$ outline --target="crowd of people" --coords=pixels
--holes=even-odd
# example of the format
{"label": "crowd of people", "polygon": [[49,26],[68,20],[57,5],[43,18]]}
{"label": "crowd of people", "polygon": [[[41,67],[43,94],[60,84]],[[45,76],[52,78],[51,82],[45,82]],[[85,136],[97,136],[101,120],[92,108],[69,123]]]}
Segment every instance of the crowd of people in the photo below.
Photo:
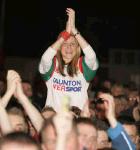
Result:
{"label": "crowd of people", "polygon": [[50,46],[47,49],[42,56],[39,65],[39,71],[43,82],[46,87],[40,89],[44,92],[37,91],[37,88],[41,85],[37,84],[33,87],[30,81],[23,80],[20,74],[15,70],[8,70],[5,76],[5,80],[0,79],[0,150],[62,150],[140,150],[140,92],[135,85],[129,84],[127,86],[120,83],[113,82],[109,79],[101,82],[100,85],[93,86],[92,84],[96,75],[96,72],[99,66],[98,60],[95,52],[89,43],[84,38],[75,26],[75,11],[71,8],[67,8],[66,11],[68,17],[66,25],[66,29],[59,34],[57,40]]}

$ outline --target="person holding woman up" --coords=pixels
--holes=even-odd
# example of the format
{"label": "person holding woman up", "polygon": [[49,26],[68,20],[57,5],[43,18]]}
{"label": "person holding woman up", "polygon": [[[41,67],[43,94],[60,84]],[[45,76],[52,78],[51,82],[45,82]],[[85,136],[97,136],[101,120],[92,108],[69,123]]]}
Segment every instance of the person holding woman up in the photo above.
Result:
{"label": "person holding woman up", "polygon": [[[88,99],[88,95],[87,91],[89,84],[89,83],[94,77],[98,68],[98,63],[95,52],[94,51],[90,45],[83,37],[75,26],[75,11],[71,8],[67,8],[66,11],[68,18],[66,25],[66,29],[60,33],[56,41],[50,46],[48,48],[43,54],[39,64],[39,71],[43,77],[43,78],[46,82],[47,88],[48,90],[46,103],[45,105],[53,107],[56,112],[60,111],[63,107],[63,104],[66,96],[69,100],[70,98],[69,105],[70,106],[75,106],[81,109],[82,110],[84,106],[84,105]],[[81,53],[81,49],[82,50],[84,55],[82,58]]]}

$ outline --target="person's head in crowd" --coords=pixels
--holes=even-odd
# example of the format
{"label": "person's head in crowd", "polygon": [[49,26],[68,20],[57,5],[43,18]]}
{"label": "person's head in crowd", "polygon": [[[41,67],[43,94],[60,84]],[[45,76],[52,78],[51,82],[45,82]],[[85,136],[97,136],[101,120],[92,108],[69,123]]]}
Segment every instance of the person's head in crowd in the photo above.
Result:
{"label": "person's head in crowd", "polygon": [[137,105],[133,110],[133,117],[136,122],[140,121],[140,114],[139,105]]}
{"label": "person's head in crowd", "polygon": [[7,109],[7,111],[11,124],[14,131],[19,131],[17,132],[22,131],[26,133],[28,132],[29,128],[25,115],[23,110],[22,109],[15,106],[12,107]]}
{"label": "person's head in crowd", "polygon": [[140,149],[140,145],[139,145],[140,143],[140,139],[138,131],[138,127],[134,121],[135,120],[133,120],[129,117],[122,116],[122,118],[121,116],[118,120],[122,123],[125,130],[133,142],[138,146],[138,144]]}
{"label": "person's head in crowd", "polygon": [[97,129],[98,136],[97,139],[98,149],[109,148],[111,147],[111,143],[108,136],[107,131],[108,127],[109,129],[109,124],[101,120],[96,118],[93,122]]}
{"label": "person's head in crowd", "polygon": [[112,86],[112,84],[113,84],[111,79],[103,79],[105,80],[101,82],[101,86],[102,88],[106,88],[110,90]]}
{"label": "person's head in crowd", "polygon": [[104,130],[99,130],[97,131],[98,135],[97,141],[98,147],[97,145],[98,149],[106,148],[110,148],[111,146],[111,142],[110,142],[106,131]]}
{"label": "person's head in crowd", "polygon": [[139,92],[138,88],[133,88],[132,90],[131,88],[128,94],[129,104],[131,108],[132,105],[132,108],[135,104],[136,106],[137,100],[139,97]]}
{"label": "person's head in crowd", "polygon": [[106,130],[105,131],[109,128],[109,126],[108,122],[106,122],[100,119],[96,118],[94,118],[93,123],[96,127],[96,129],[102,130]]}
{"label": "person's head in crowd", "polygon": [[[45,120],[45,121],[42,128],[41,133],[41,137],[42,149],[45,150],[54,150],[56,149],[57,139],[57,133],[56,128],[54,122],[54,120],[53,120],[55,116],[53,116],[49,118]],[[72,128],[72,130],[69,135],[67,139],[66,146],[66,150],[76,150],[78,149],[78,145],[77,130],[75,126],[75,124]]]}
{"label": "person's head in crowd", "polygon": [[[140,121],[136,121],[135,123],[137,127],[139,136],[140,136]],[[140,142],[140,141],[139,140],[139,142]]]}
{"label": "person's head in crowd", "polygon": [[[81,49],[79,44],[77,40],[74,36],[74,35],[71,34],[69,38],[65,41],[63,43],[61,46],[61,50],[57,51],[57,55],[56,56],[59,62],[59,66],[58,68],[61,75],[62,73],[63,77],[65,74],[63,68],[64,70],[64,65],[66,64],[70,64],[68,66],[68,76],[69,74],[72,78],[76,73],[77,75],[78,68],[74,66],[76,66],[77,65],[78,59],[79,58],[81,53]],[[72,52],[70,59],[69,57],[69,61],[67,60],[66,62],[66,58],[67,54],[66,56],[67,49],[71,49],[72,50],[71,54]],[[58,37],[58,40],[61,36],[61,33],[63,32],[61,32]]]}
{"label": "person's head in crowd", "polygon": [[57,113],[55,111],[52,107],[46,106],[42,109],[41,113],[44,118],[47,119],[55,115]]}
{"label": "person's head in crowd", "polygon": [[123,95],[118,95],[120,96],[114,96],[115,105],[116,117],[118,117],[122,111],[124,111],[129,107],[128,104],[128,100],[127,96]]}
{"label": "person's head in crowd", "polygon": [[25,95],[29,98],[31,98],[33,95],[33,91],[31,82],[27,80],[23,80],[22,83],[23,90]]}
{"label": "person's head in crowd", "polygon": [[52,117],[47,119],[46,119],[43,125],[41,132],[41,141],[43,150],[55,150],[56,144],[56,134],[55,127],[53,122],[53,118]]}
{"label": "person's head in crowd", "polygon": [[90,118],[89,118],[80,117],[75,120],[75,121],[78,131],[78,137],[80,148],[80,150],[86,149],[91,150],[97,150],[97,130],[92,121]]}
{"label": "person's head in crowd", "polygon": [[114,96],[124,95],[124,89],[122,84],[120,83],[116,83],[112,86],[111,90],[111,94]]}
{"label": "person's head in crowd", "polygon": [[138,96],[139,96],[139,90],[136,86],[136,88],[131,89],[133,88],[131,88],[128,95],[128,98],[134,98]]}
{"label": "person's head in crowd", "polygon": [[10,133],[4,136],[0,139],[0,150],[24,150],[22,149],[27,150],[41,150],[41,145],[38,143],[31,137],[27,134],[22,132],[12,132],[14,133]]}
{"label": "person's head in crowd", "polygon": [[129,81],[129,82],[124,84],[123,86],[125,91],[125,94],[128,95],[130,91],[137,88],[137,86],[135,82],[131,81]]}
{"label": "person's head in crowd", "polygon": [[127,97],[130,91],[129,83],[125,84],[123,84],[124,89],[124,93]]}

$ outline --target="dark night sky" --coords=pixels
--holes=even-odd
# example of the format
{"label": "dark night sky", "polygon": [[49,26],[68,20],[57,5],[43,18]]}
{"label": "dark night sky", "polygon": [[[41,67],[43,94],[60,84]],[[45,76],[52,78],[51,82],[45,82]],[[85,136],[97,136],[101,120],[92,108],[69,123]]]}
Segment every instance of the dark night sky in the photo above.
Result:
{"label": "dark night sky", "polygon": [[[114,0],[111,4],[104,2],[99,3],[101,4],[97,4],[92,0],[72,0],[64,0],[66,1],[56,0],[7,0],[6,3],[5,28],[5,37],[4,48],[6,55],[19,56],[40,57],[45,49],[53,42],[54,42],[57,36],[62,29],[58,23],[58,17],[62,19],[62,27],[66,20],[65,7],[71,7],[76,10],[76,23],[77,27],[84,36],[83,28],[85,28],[86,18],[90,16],[94,17],[99,21],[96,21],[92,27],[93,34],[93,39],[98,39],[97,41],[95,40],[95,44],[99,53],[104,55],[106,51],[110,48],[127,48],[140,49],[140,45],[139,38],[140,31],[139,27],[140,23],[138,13],[137,3],[131,3],[127,1],[127,3],[117,2],[115,4]],[[90,41],[92,38],[85,35],[84,37]]]}

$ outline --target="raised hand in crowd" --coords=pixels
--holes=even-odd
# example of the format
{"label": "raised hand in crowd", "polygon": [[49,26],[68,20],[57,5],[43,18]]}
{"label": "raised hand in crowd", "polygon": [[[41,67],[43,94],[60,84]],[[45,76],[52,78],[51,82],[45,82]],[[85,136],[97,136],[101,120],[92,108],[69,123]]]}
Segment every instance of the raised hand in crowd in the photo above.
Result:
{"label": "raised hand in crowd", "polygon": [[15,90],[14,95],[17,99],[20,104],[22,105],[26,113],[30,119],[33,125],[38,132],[40,132],[44,119],[43,118],[41,115],[41,114],[37,109],[30,101],[28,97],[24,94],[21,81],[17,82],[17,85]]}
{"label": "raised hand in crowd", "polygon": [[74,35],[77,33],[77,30],[75,26],[75,11],[73,9],[69,8],[67,8],[66,11],[68,16],[68,20],[66,26],[66,31]]}
{"label": "raised hand in crowd", "polygon": [[100,94],[100,98],[104,101],[105,113],[106,118],[108,119],[109,123],[112,128],[116,127],[117,123],[117,120],[115,114],[115,105],[113,96],[109,94]]}
{"label": "raised hand in crowd", "polygon": [[70,111],[60,111],[62,112],[58,112],[54,117],[53,120],[55,127],[57,135],[56,146],[56,150],[78,150],[79,148],[78,138],[77,133],[73,124],[73,116]]}
{"label": "raised hand in crowd", "polygon": [[10,100],[10,99],[13,95],[15,91],[17,84],[17,82],[21,81],[19,74],[15,71],[13,70],[8,70],[7,75],[7,87],[6,91],[4,95],[1,99],[1,105],[4,107],[6,107],[8,103]]}
{"label": "raised hand in crowd", "polygon": [[[1,105],[1,111],[2,113],[0,114],[1,120],[3,119],[2,125],[3,127],[3,131],[1,132],[5,133],[8,132],[12,130],[11,128],[12,128],[10,124],[9,117],[8,119],[7,113],[5,109],[5,108],[13,95],[15,96],[15,97],[18,101],[23,107],[26,112],[26,113],[30,119],[33,125],[38,132],[40,131],[44,120],[40,113],[36,108],[34,105],[32,105],[28,97],[24,94],[21,82],[21,80],[20,76],[16,71],[12,70],[8,70],[7,75],[7,89],[5,95],[2,97],[0,105]],[[5,117],[3,118],[3,114]],[[3,125],[6,124],[8,125]]]}

